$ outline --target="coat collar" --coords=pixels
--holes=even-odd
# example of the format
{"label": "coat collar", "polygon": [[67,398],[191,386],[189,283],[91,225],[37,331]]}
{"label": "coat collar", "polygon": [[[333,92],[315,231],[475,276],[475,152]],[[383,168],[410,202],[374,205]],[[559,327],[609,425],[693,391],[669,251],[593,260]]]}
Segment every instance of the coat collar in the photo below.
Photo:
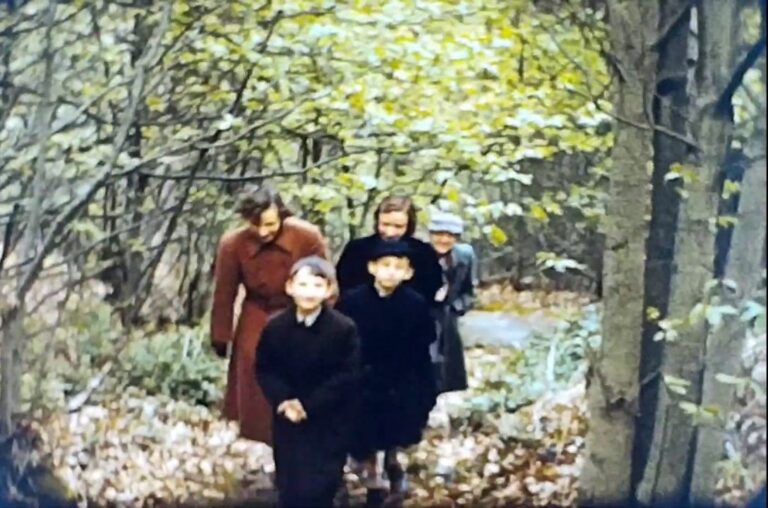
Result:
{"label": "coat collar", "polygon": [[[463,256],[458,253],[455,247],[445,256],[450,256],[451,264],[452,267],[456,267],[467,264]],[[438,259],[440,258],[438,255]]]}
{"label": "coat collar", "polygon": [[290,252],[292,231],[293,229],[288,219],[284,219],[281,225],[281,229],[276,239],[272,242],[268,244],[265,244],[260,241],[247,224],[245,227],[245,235],[247,240],[246,247],[247,252],[250,257],[254,257],[267,247],[274,246],[286,252]]}

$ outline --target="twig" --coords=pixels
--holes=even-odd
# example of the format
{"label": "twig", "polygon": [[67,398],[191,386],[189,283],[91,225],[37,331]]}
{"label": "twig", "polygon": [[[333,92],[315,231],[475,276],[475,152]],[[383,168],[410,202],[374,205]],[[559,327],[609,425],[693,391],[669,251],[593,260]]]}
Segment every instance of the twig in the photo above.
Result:
{"label": "twig", "polygon": [[112,369],[114,365],[113,361],[108,361],[101,369],[98,374],[89,380],[85,389],[70,399],[67,403],[67,411],[71,413],[79,411],[85,404],[98,387],[100,386],[106,376]]}

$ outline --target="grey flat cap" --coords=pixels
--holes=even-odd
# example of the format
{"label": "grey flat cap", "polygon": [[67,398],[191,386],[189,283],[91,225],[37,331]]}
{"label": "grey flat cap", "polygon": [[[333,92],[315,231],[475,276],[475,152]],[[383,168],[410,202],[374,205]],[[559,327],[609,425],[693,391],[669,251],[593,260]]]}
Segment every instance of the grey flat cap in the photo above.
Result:
{"label": "grey flat cap", "polygon": [[430,232],[446,232],[458,235],[463,234],[463,220],[458,216],[454,214],[445,212],[437,212],[432,214],[428,228]]}

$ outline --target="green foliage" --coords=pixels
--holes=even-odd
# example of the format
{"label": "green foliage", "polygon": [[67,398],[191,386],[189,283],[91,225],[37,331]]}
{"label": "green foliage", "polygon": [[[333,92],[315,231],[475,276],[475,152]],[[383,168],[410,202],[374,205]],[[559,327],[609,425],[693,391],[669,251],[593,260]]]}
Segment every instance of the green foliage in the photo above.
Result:
{"label": "green foliage", "polygon": [[496,356],[480,357],[476,363],[478,384],[471,384],[468,396],[464,405],[448,408],[455,426],[481,425],[489,413],[502,413],[511,412],[534,401],[545,394],[561,391],[582,380],[586,372],[590,352],[600,345],[600,323],[598,306],[591,305],[586,307],[583,315],[566,320],[553,333],[545,335],[534,335],[526,346],[521,350],[511,349]]}
{"label": "green foliage", "polygon": [[[204,323],[197,327],[171,327],[164,331],[140,330],[130,333],[123,330],[112,314],[112,309],[104,303],[90,305],[83,303],[72,314],[72,319],[59,329],[51,342],[50,337],[39,337],[32,341],[29,353],[34,360],[33,367],[23,376],[23,393],[27,408],[62,408],[79,394],[92,390],[89,400],[104,400],[123,392],[129,387],[136,387],[151,395],[161,394],[192,403],[212,407],[221,401],[225,379],[226,362],[217,358],[211,351],[207,327]],[[94,388],[88,386],[99,380]]]}
{"label": "green foliage", "polygon": [[196,404],[212,407],[221,401],[226,363],[211,353],[207,327],[202,326],[195,328],[179,327],[160,333],[152,334],[131,342],[120,356],[116,382],[122,386],[133,386],[141,388],[149,394],[165,394],[177,400],[183,400]]}

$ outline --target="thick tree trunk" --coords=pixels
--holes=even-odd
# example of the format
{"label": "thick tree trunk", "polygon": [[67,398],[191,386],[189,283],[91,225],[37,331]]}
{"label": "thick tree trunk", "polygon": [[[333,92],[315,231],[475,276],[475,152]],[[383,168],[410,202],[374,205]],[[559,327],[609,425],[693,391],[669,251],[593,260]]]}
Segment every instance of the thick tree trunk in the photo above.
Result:
{"label": "thick tree trunk", "polygon": [[[763,266],[761,247],[765,244],[767,206],[766,201],[766,113],[764,107],[759,116],[762,124],[753,137],[753,142],[748,148],[748,155],[756,157],[746,171],[742,182],[737,224],[734,229],[724,277],[737,283],[738,292],[732,303],[738,307],[745,299],[750,299],[761,283],[759,275]],[[734,399],[733,386],[718,382],[716,376],[720,373],[738,377],[742,371],[740,363],[747,327],[741,320],[733,318],[727,320],[722,328],[713,332],[707,343],[706,363],[703,382],[702,405],[717,407],[724,418],[733,410]],[[698,431],[691,496],[695,502],[707,502],[715,498],[715,489],[718,477],[717,464],[724,456],[725,435],[721,428],[703,427]]]}
{"label": "thick tree trunk", "polygon": [[[702,0],[693,14],[700,40],[694,94],[691,103],[691,129],[699,148],[690,162],[692,174],[683,181],[687,196],[681,203],[675,259],[676,270],[673,275],[669,311],[671,317],[687,320],[690,312],[703,299],[705,286],[713,277],[715,226],[720,192],[716,184],[721,165],[727,149],[732,119],[714,115],[714,107],[718,97],[728,81],[732,60],[737,3],[718,0]],[[689,416],[678,405],[683,400],[699,403],[701,393],[701,384],[708,327],[705,319],[681,325],[677,339],[665,343],[661,374],[681,379],[688,383],[687,392],[684,396],[675,395],[662,385],[659,389],[653,436],[650,446],[649,459],[637,492],[638,499],[645,504],[668,503],[684,505],[689,495],[696,430]]]}
{"label": "thick tree trunk", "polygon": [[[654,167],[652,179],[652,214],[646,251],[645,274],[645,309],[656,309],[662,317],[668,313],[670,285],[672,274],[680,195],[680,180],[666,178],[673,165],[685,162],[688,156],[688,147],[684,142],[658,130],[654,135]],[[691,3],[686,0],[660,0],[660,31],[667,30],[665,36],[659,45],[657,95],[654,101],[654,119],[657,124],[679,134],[687,136],[687,118],[689,71],[688,62],[690,17]],[[662,344],[653,339],[659,330],[657,317],[647,315],[643,328],[640,399],[639,413],[644,414],[653,414],[656,407],[660,376],[656,375],[661,364]],[[648,457],[648,446],[653,434],[653,418],[640,418],[637,423],[633,464],[633,483],[638,484]],[[670,26],[670,20],[676,20]]]}
{"label": "thick tree trunk", "polygon": [[[647,215],[649,211],[649,182],[647,168],[653,159],[652,144],[652,131],[638,128],[625,122],[615,124],[615,136],[605,224],[606,247],[604,257],[604,301],[601,348],[592,366],[588,395],[591,419],[586,442],[587,458],[581,481],[581,503],[620,504],[630,499],[632,491],[631,468],[635,418],[638,393],[638,375],[643,317],[643,284]],[[649,49],[656,36],[658,20],[656,2],[609,1],[613,51],[620,73],[614,111],[618,116],[635,124],[646,124],[655,85],[656,65],[655,53]]]}

